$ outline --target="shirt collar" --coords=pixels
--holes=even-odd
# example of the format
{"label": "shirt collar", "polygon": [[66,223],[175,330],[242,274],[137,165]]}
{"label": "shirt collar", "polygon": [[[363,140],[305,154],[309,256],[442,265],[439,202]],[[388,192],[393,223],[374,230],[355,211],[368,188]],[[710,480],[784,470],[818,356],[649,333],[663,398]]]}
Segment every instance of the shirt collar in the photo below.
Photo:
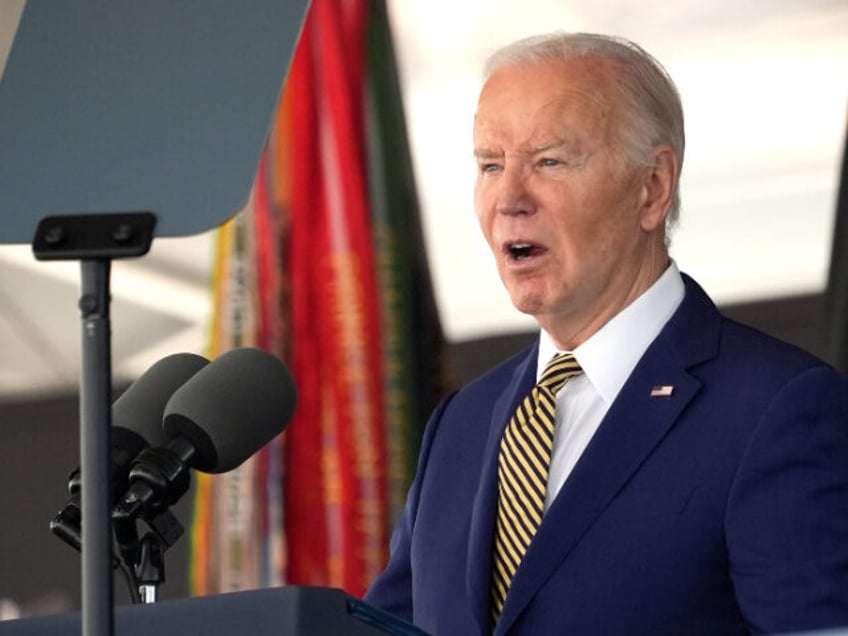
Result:
{"label": "shirt collar", "polygon": [[[669,267],[653,285],[582,344],[572,352],[583,370],[585,376],[608,405],[612,403],[641,357],[683,300],[685,287],[676,264],[672,261]],[[558,351],[550,335],[542,329],[540,337],[537,367],[537,381],[546,364]]]}

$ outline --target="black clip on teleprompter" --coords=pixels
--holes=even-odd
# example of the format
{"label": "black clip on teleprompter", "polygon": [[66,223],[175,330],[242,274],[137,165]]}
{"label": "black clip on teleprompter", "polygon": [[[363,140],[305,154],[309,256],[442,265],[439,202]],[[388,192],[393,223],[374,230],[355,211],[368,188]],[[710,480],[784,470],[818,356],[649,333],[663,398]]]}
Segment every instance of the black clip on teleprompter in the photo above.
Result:
{"label": "black clip on teleprompter", "polygon": [[110,259],[142,256],[148,252],[152,242],[156,216],[148,212],[123,213],[46,217],[39,222],[33,242],[33,253],[38,260],[65,260]]}

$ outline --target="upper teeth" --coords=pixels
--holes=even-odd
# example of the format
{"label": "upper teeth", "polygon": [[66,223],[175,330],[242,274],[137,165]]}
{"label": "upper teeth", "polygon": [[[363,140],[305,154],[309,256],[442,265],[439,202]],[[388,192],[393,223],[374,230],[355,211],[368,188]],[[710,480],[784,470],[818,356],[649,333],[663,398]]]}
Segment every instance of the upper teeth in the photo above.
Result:
{"label": "upper teeth", "polygon": [[515,243],[510,246],[510,250],[515,257],[520,258],[525,257],[529,257],[529,254],[532,249],[532,245],[527,243]]}

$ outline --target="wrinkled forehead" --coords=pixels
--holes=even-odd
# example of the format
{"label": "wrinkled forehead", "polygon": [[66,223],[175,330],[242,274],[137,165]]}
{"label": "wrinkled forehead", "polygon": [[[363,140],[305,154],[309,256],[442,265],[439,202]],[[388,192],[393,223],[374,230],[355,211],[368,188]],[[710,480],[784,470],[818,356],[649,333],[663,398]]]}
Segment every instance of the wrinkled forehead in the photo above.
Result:
{"label": "wrinkled forehead", "polygon": [[482,88],[474,123],[474,139],[475,147],[504,143],[511,145],[544,143],[546,138],[582,136],[608,142],[612,134],[616,106],[614,86],[616,70],[610,60],[595,57],[539,62],[527,62],[503,66],[493,72]]}

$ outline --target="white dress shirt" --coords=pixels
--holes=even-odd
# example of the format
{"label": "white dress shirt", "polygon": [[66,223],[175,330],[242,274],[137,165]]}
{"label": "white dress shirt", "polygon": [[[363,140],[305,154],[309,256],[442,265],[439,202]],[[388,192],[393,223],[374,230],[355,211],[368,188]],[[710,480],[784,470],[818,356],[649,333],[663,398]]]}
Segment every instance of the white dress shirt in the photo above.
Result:
{"label": "white dress shirt", "polygon": [[[639,360],[681,303],[685,292],[684,284],[674,261],[651,287],[572,352],[583,370],[583,374],[572,379],[557,393],[556,422],[545,509],[548,509],[598,428],[605,415]],[[541,334],[537,367],[537,381],[548,362],[558,351],[550,335],[543,330]]]}

